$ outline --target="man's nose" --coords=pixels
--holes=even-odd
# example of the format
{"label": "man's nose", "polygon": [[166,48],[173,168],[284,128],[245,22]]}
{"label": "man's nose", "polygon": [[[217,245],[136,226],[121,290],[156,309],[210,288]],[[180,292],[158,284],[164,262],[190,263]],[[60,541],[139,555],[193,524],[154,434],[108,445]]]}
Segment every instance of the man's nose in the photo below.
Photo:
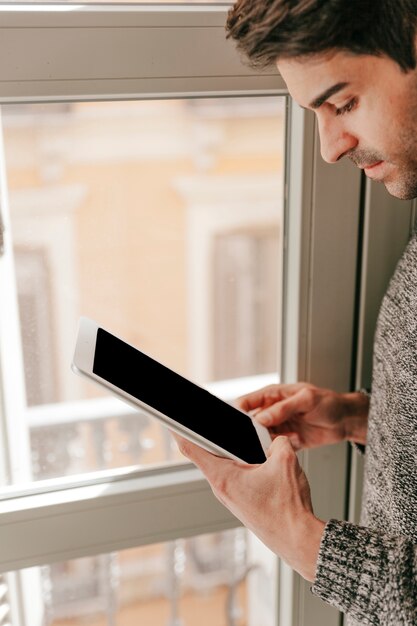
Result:
{"label": "man's nose", "polygon": [[339,123],[338,120],[330,121],[319,121],[319,131],[321,147],[321,154],[323,159],[329,163],[335,163],[352,150],[356,148],[358,144],[357,138]]}

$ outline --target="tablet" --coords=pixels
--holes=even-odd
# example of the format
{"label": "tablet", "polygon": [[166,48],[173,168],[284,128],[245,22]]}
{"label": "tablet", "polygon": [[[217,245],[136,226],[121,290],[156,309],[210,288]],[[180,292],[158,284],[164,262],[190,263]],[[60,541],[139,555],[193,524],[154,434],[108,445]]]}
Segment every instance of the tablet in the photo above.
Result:
{"label": "tablet", "polygon": [[267,429],[253,421],[249,415],[175,372],[169,368],[86,317],[80,319],[72,365],[72,370],[103,386],[134,407],[145,411],[161,421],[168,428],[215,454],[252,464],[264,463],[271,439]]}

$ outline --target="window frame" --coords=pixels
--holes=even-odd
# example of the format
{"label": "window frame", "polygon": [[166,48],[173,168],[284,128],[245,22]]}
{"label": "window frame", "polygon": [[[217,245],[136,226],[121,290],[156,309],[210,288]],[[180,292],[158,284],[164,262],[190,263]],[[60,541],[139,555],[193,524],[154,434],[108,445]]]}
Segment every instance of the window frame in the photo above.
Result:
{"label": "window frame", "polygon": [[[0,104],[127,99],[182,98],[264,95],[286,95],[286,88],[277,70],[260,75],[242,64],[231,43],[225,39],[224,26],[229,4],[195,5],[140,5],[0,4],[0,54],[14,59],[13,67],[4,65],[0,69],[6,79],[0,83]],[[87,475],[76,480],[72,477],[37,482],[20,489],[12,486],[2,489],[0,504],[0,535],[6,538],[11,551],[0,555],[0,571],[7,571],[149,543],[222,530],[239,526],[240,522],[218,502],[201,473],[189,463],[134,471],[130,468]],[[0,408],[0,435],[8,450],[13,451],[12,441],[17,439],[23,428],[24,408],[22,366],[19,357],[12,368],[7,367],[7,354],[13,354],[20,345],[15,288],[12,283],[13,263],[11,252],[10,227],[5,218],[4,244],[6,253],[0,258],[0,283],[10,296],[0,310],[0,337],[3,404]],[[111,527],[115,534],[94,546],[94,533],[101,524],[103,507],[115,515]],[[117,43],[127,37],[132,46],[136,39],[141,43],[139,64],[128,45],[117,48]],[[161,515],[161,509],[174,494],[176,515]],[[6,177],[2,167],[2,205],[7,203]],[[62,37],[70,36],[72,55],[62,44]],[[87,67],[77,62],[81,54],[93,60]],[[10,456],[8,469],[12,475],[18,460]],[[137,522],[145,502],[148,519]],[[79,531],[80,525],[92,536],[86,542]],[[16,419],[7,421],[4,413],[9,409]],[[172,48],[179,52],[172,68]],[[53,535],[56,549],[50,551],[50,540]],[[155,519],[160,519],[160,529],[155,528]],[[191,63],[183,64],[180,58],[187,58]],[[96,55],[86,55],[93,48]],[[117,49],[117,64],[113,61]]]}
{"label": "window frame", "polygon": [[259,74],[242,63],[233,45],[225,36],[226,13],[231,4],[128,4],[35,4],[0,4],[1,36],[0,49],[3,55],[0,59],[0,103],[53,102],[124,99],[201,97],[239,95],[282,95],[287,93],[284,81],[274,69]]}
{"label": "window frame", "polygon": [[237,519],[225,509],[212,494],[207,482],[196,468],[187,463],[170,466],[154,467],[138,471],[100,472],[88,477],[81,486],[74,486],[69,480],[40,481],[32,489],[23,494],[10,487],[2,491],[5,496],[10,488],[10,497],[0,502],[0,534],[6,537],[0,557],[0,570],[6,572],[17,569],[78,558],[191,536],[222,531],[239,526]]}
{"label": "window frame", "polygon": [[[283,382],[293,383],[301,380],[339,391],[352,390],[356,332],[357,275],[358,269],[357,251],[360,239],[362,188],[362,173],[346,160],[332,165],[325,163],[320,154],[320,143],[315,116],[289,99],[287,155],[286,239],[285,243],[282,337],[283,352],[281,376]],[[332,518],[346,519],[346,505],[349,488],[349,447],[346,443],[301,452],[299,458],[309,480],[315,514],[324,520]],[[279,626],[320,624],[327,626],[339,626],[341,617],[338,611],[315,598],[310,591],[311,584],[289,569],[285,562],[279,561]],[[337,295],[329,301],[328,293]]]}

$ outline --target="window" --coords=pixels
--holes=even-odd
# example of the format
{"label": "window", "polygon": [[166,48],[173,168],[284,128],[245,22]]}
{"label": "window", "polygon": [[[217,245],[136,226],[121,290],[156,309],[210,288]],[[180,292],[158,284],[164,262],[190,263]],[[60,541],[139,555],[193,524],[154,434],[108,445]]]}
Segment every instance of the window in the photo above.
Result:
{"label": "window", "polygon": [[[274,71],[258,74],[243,66],[223,31],[228,5],[68,5],[1,6],[3,30],[0,47],[2,121],[1,210],[4,227],[4,253],[1,259],[0,366],[3,397],[0,428],[2,446],[0,520],[4,540],[0,560],[13,626],[41,624],[47,611],[41,567],[59,576],[64,571],[97,572],[90,580],[93,599],[103,580],[110,580],[115,554],[193,538],[211,536],[216,543],[227,530],[229,547],[239,535],[239,522],[216,501],[199,471],[177,458],[162,434],[149,431],[151,424],[64,371],[70,361],[74,323],[81,311],[106,322],[135,343],[145,342],[155,356],[210,387],[223,397],[232,397],[279,376],[286,381],[302,378],[337,387],[349,386],[356,265],[350,254],[357,241],[359,178],[343,164],[332,169],[332,179],[319,159],[314,120],[288,100],[282,80]],[[252,586],[266,595],[252,593],[245,617],[248,626],[285,626],[319,611],[321,625],[338,624],[339,615],[312,606],[299,581],[246,531],[245,546],[255,543],[260,576]],[[343,516],[346,450],[303,457],[320,513]],[[129,289],[132,276],[170,304],[173,315],[166,315],[155,298],[144,303]],[[148,249],[146,267],[138,265],[138,228],[146,224],[139,251]],[[176,277],[172,284],[155,280],[167,270]],[[333,210],[336,201],[344,206],[342,216]],[[101,266],[111,278],[103,281]],[[162,326],[166,342],[157,334]],[[245,341],[237,341],[237,328]]]}
{"label": "window", "polygon": [[180,460],[172,437],[153,417],[137,411],[71,372],[70,366],[79,316],[87,315],[178,372],[214,390],[222,382],[222,393],[232,400],[233,388],[242,378],[254,377],[252,385],[278,380],[278,308],[283,225],[283,176],[285,113],[283,97],[112,102],[3,106],[4,154],[24,368],[24,393],[26,400],[22,426],[30,440],[31,460],[26,480],[37,480],[124,466],[146,465]]}

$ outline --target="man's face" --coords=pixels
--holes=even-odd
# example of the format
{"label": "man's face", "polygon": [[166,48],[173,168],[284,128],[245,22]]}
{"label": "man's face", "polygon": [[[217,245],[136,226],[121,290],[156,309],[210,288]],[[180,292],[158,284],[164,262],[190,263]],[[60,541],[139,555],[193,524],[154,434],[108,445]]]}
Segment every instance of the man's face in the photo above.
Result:
{"label": "man's face", "polygon": [[332,54],[303,58],[278,60],[277,66],[286,83],[292,97],[303,107],[314,110],[317,117],[323,158],[331,164],[346,156],[356,165],[364,170],[368,177],[383,183],[392,195],[402,199],[417,198],[417,70],[404,73],[396,63],[388,58],[365,55],[354,55],[343,51]]}

